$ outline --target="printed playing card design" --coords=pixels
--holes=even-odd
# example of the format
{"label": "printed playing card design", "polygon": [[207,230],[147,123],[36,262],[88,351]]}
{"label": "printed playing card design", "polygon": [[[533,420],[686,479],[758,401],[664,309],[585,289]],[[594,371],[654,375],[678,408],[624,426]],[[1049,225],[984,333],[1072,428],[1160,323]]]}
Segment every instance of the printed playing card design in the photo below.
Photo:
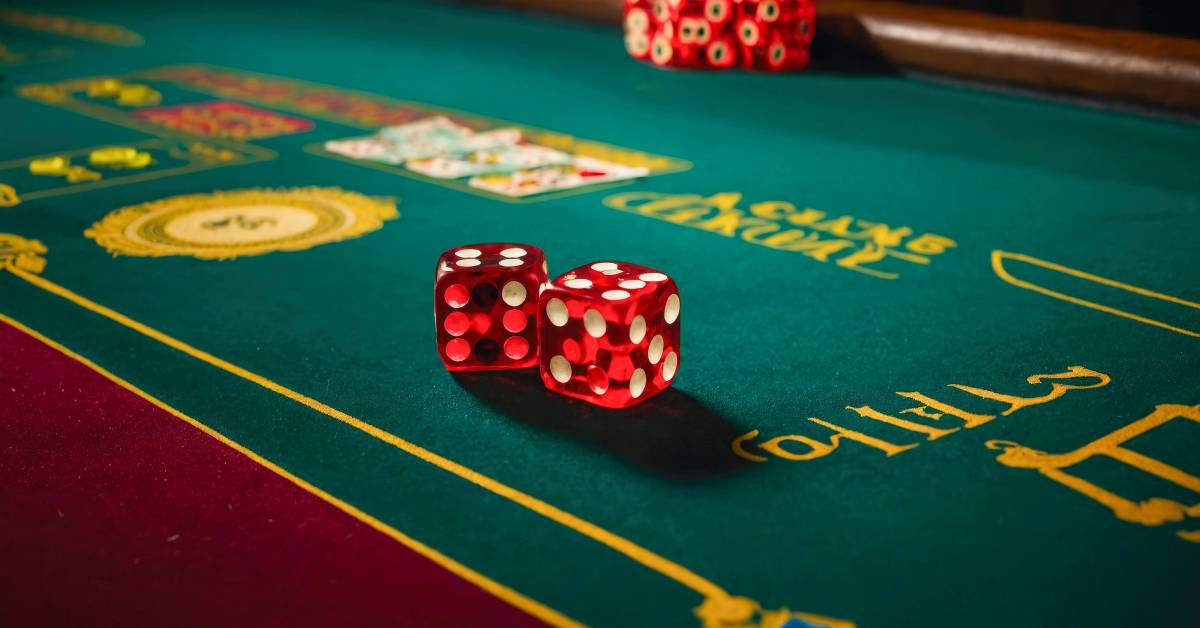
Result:
{"label": "printed playing card design", "polygon": [[533,169],[521,170],[506,174],[492,174],[475,176],[469,179],[469,186],[507,196],[518,197],[558,190],[570,189],[593,184],[624,180],[647,176],[648,172],[646,168],[624,166],[589,157],[577,156],[568,164],[562,164]]}
{"label": "printed playing card design", "polygon": [[404,164],[412,160],[423,160],[441,157],[466,155],[479,150],[486,150],[515,145],[522,139],[519,130],[512,128],[505,128],[479,133],[442,116],[435,116],[407,124],[385,127],[374,135],[326,142],[324,147],[327,151],[358,159],[364,159],[396,165]]}
{"label": "printed playing card design", "polygon": [[455,178],[536,168],[549,165],[570,163],[571,157],[565,153],[537,145],[516,145],[476,151],[464,156],[441,156],[428,159],[411,160],[406,163],[407,169],[436,178]]}
{"label": "printed playing card design", "polygon": [[388,155],[395,163],[414,158],[427,158],[459,151],[473,131],[467,127],[458,124],[443,116],[434,116],[403,125],[385,127],[376,134],[389,148]]}
{"label": "printed playing card design", "polygon": [[573,155],[544,146],[524,142],[520,130],[515,128],[501,128],[483,132],[477,132],[444,116],[433,116],[402,125],[388,126],[370,136],[328,141],[323,145],[326,151],[355,159],[379,162],[402,167],[415,173],[437,179],[464,179],[470,187],[510,197],[524,197],[545,192],[570,189],[596,184],[648,176],[648,168],[626,166],[596,158]]}
{"label": "printed playing card design", "polygon": [[393,164],[415,159],[427,159],[441,156],[456,155],[514,144],[520,141],[520,133],[517,129],[505,128],[477,134],[472,129],[458,124],[442,116],[438,116],[403,125],[386,127],[376,134],[388,147],[387,156]]}
{"label": "printed playing card design", "polygon": [[328,151],[356,159],[382,160],[387,150],[386,144],[378,139],[373,137],[360,138],[341,140],[334,140],[326,142],[324,147]]}

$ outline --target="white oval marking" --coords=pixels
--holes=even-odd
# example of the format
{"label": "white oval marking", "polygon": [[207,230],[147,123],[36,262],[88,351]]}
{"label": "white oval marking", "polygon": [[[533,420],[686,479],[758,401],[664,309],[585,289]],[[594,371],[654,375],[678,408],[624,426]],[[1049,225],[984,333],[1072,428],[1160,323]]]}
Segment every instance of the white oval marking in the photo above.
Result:
{"label": "white oval marking", "polygon": [[460,258],[476,258],[481,255],[481,251],[477,249],[465,248],[467,249],[461,249],[455,252],[455,255]]}
{"label": "white oval marking", "polygon": [[608,290],[601,294],[602,298],[615,301],[624,299],[630,297],[630,293],[623,290]]}
{"label": "white oval marking", "polygon": [[629,381],[629,390],[631,397],[636,398],[640,397],[644,391],[647,379],[645,371],[640,368],[634,370]]}
{"label": "white oval marking", "polygon": [[655,272],[650,272],[648,273],[643,273],[639,275],[639,279],[649,282],[655,282],[664,281],[668,279],[667,275],[661,273]]}
{"label": "white oval marking", "polygon": [[617,264],[610,262],[597,262],[590,266],[591,269],[600,272],[616,270],[618,269]]}
{"label": "white oval marking", "polygon": [[675,376],[678,364],[678,355],[674,352],[670,352],[663,361],[662,372],[662,376],[665,381],[670,381]]}
{"label": "white oval marking", "polygon": [[644,338],[647,330],[646,322],[643,316],[637,315],[630,324],[629,331],[629,338],[632,343],[637,344]]}
{"label": "white oval marking", "polygon": [[585,313],[583,318],[585,329],[588,334],[596,338],[600,338],[605,335],[607,327],[606,322],[602,314],[598,311],[594,309],[588,309]]}
{"label": "white oval marking", "polygon": [[651,364],[657,364],[661,358],[664,347],[664,338],[660,335],[656,335],[651,341],[648,348],[647,355]]}
{"label": "white oval marking", "polygon": [[570,279],[564,282],[564,285],[569,288],[578,289],[587,289],[592,287],[593,283],[589,279],[576,278]]}
{"label": "white oval marking", "polygon": [[564,326],[567,322],[569,318],[567,308],[564,302],[557,298],[552,298],[547,302],[546,309],[546,313],[548,318],[552,324],[558,327]]}
{"label": "white oval marking", "polygon": [[478,266],[482,263],[478,259],[468,258],[466,259],[460,259],[456,261],[456,265],[462,267],[473,267]]}
{"label": "white oval marking", "polygon": [[525,301],[527,294],[527,290],[524,285],[517,281],[510,281],[503,286],[502,291],[502,298],[505,303],[512,307],[516,307],[520,305]]}
{"label": "white oval marking", "polygon": [[673,294],[667,298],[664,310],[664,318],[667,323],[670,324],[674,323],[678,318],[680,313],[680,300],[678,294]]}
{"label": "white oval marking", "polygon": [[499,265],[505,267],[516,267],[522,265],[525,261],[521,259],[504,259],[499,261]]}
{"label": "white oval marking", "polygon": [[528,252],[524,249],[520,248],[513,247],[515,248],[508,248],[501,251],[500,255],[506,258],[517,258],[525,256]]}
{"label": "white oval marking", "polygon": [[640,280],[623,280],[618,284],[620,288],[623,288],[629,290],[634,290],[643,288],[647,285],[644,281]]}
{"label": "white oval marking", "polygon": [[571,378],[571,367],[569,362],[561,355],[551,357],[549,364],[549,369],[553,378],[560,383],[565,383]]}

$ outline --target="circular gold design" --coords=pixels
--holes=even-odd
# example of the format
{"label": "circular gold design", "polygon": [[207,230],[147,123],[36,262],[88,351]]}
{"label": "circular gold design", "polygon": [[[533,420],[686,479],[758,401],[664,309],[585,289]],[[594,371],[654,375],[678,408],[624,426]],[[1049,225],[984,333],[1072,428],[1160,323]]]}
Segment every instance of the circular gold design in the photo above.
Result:
{"label": "circular gold design", "polygon": [[202,259],[230,259],[282,251],[298,251],[363,235],[381,228],[384,222],[399,216],[393,200],[369,197],[335,188],[306,187],[287,189],[250,189],[177,196],[115,210],[84,233],[114,255],[147,256],[190,256]]}

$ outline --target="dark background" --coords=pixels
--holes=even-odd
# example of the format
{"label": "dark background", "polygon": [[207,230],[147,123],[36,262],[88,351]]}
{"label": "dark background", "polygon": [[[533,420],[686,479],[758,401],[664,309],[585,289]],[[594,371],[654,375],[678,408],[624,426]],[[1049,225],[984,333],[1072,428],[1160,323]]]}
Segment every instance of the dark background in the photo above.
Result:
{"label": "dark background", "polygon": [[941,0],[903,0],[911,4],[921,4],[975,10],[1009,16],[1034,18],[1122,29],[1144,31],[1196,38],[1200,36],[1200,20],[1196,19],[1196,0]]}

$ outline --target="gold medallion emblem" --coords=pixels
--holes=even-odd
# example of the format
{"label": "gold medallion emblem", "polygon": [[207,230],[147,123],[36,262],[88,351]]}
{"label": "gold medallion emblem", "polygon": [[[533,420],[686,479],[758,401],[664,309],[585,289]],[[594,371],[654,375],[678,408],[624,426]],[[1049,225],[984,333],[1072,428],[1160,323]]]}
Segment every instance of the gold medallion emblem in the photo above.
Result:
{"label": "gold medallion emblem", "polygon": [[381,228],[384,221],[396,218],[398,214],[393,200],[369,197],[335,188],[306,187],[279,190],[251,189],[177,196],[115,210],[83,233],[115,255],[146,256],[190,256],[202,259],[230,259],[282,251],[298,251],[363,235]]}

